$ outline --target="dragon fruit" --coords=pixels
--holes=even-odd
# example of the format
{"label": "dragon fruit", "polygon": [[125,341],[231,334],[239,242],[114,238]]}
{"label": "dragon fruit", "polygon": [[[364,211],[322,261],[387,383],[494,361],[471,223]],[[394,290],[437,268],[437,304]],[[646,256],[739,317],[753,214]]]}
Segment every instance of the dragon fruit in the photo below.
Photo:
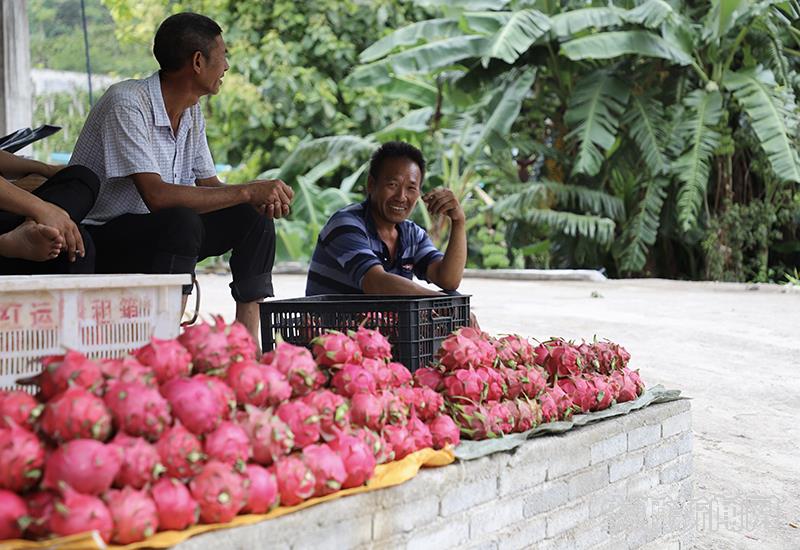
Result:
{"label": "dragon fruit", "polygon": [[[544,366],[548,373],[551,382],[555,382],[558,377],[568,377],[580,374],[583,370],[582,357],[576,346],[562,339],[554,339],[545,342],[536,348],[537,364]],[[542,360],[542,364],[537,362]]]}
{"label": "dragon fruit", "polygon": [[444,388],[443,393],[450,401],[457,402],[465,402],[478,403],[482,401],[484,397],[484,379],[473,369],[459,369],[443,377],[443,382]]}
{"label": "dragon fruit", "polygon": [[513,433],[515,430],[517,410],[515,406],[510,405],[512,402],[487,402],[488,413],[490,419],[499,431],[505,434]]}
{"label": "dragon fruit", "polygon": [[435,417],[428,425],[432,438],[433,447],[436,449],[442,449],[448,445],[457,446],[460,442],[460,430],[458,426],[452,418],[444,414],[440,414]]}
{"label": "dragon fruit", "polygon": [[[31,520],[26,532],[31,538],[42,538],[50,534],[51,530],[50,522],[54,509],[56,499],[56,495],[49,491],[38,491],[27,496],[26,501],[29,516]],[[4,538],[0,533],[0,539]]]}
{"label": "dragon fruit", "polygon": [[280,373],[286,376],[292,388],[294,397],[306,395],[311,391],[322,387],[326,383],[326,378],[315,362],[311,354],[307,349],[284,342],[279,342],[274,350],[262,356],[261,363],[274,366]]}
{"label": "dragon fruit", "polygon": [[293,455],[282,458],[275,463],[274,467],[274,471],[280,496],[280,502],[282,506],[293,506],[298,504],[311,497],[314,493],[316,486],[316,481],[314,474],[306,464],[297,455]]}
{"label": "dragon fruit", "polygon": [[244,506],[247,501],[247,493],[246,478],[232,470],[231,466],[212,460],[204,465],[203,469],[190,483],[190,491],[200,507],[200,518],[203,523],[222,523],[231,521]]}
{"label": "dragon fruit", "polygon": [[497,354],[501,361],[508,366],[515,367],[522,365],[532,365],[534,362],[534,348],[526,338],[518,335],[506,335],[493,342],[494,345],[497,350]]}
{"label": "dragon fruit", "polygon": [[103,384],[103,376],[98,364],[87,358],[84,354],[70,349],[66,354],[59,356],[51,356],[41,359],[44,369],[36,378],[41,391],[41,401],[47,401],[56,395],[65,391],[72,386],[82,387],[93,393],[101,392]]}
{"label": "dragon fruit", "polygon": [[482,380],[486,399],[491,401],[501,400],[506,390],[506,385],[502,373],[497,369],[485,367],[479,367],[474,370]]}
{"label": "dragon fruit", "polygon": [[191,354],[175,339],[163,340],[154,337],[151,342],[137,351],[135,355],[136,359],[153,370],[160,385],[173,378],[190,376],[192,368]]}
{"label": "dragon fruit", "polygon": [[637,371],[632,371],[626,367],[613,371],[610,376],[610,383],[613,384],[616,395],[616,401],[620,403],[635,400],[644,390],[644,385],[639,376]]}
{"label": "dragon fruit", "polygon": [[377,464],[382,464],[394,460],[394,454],[391,448],[387,447],[383,438],[375,431],[365,428],[356,428],[351,431],[351,434],[364,442],[374,455]]}
{"label": "dragon fruit", "polygon": [[105,397],[105,403],[112,412],[116,426],[121,430],[131,435],[144,437],[151,441],[156,441],[164,431],[172,422],[169,405],[156,388],[147,387],[136,383],[116,382],[109,387]]}
{"label": "dragon fruit", "polygon": [[585,413],[590,412],[597,404],[598,393],[596,388],[586,378],[579,376],[564,378],[558,380],[558,384],[570,397],[573,403]]}
{"label": "dragon fruit", "polygon": [[217,328],[222,328],[227,335],[228,345],[228,352],[235,362],[246,360],[256,360],[257,345],[255,340],[245,325],[238,321],[226,326],[221,316],[215,316]]}
{"label": "dragon fruit", "polygon": [[[557,415],[553,420],[563,419],[564,420],[568,420],[576,410],[581,410],[573,402],[571,397],[558,385],[551,387],[547,387],[545,392],[539,397],[543,397],[546,393],[552,400],[556,408]],[[542,402],[542,409],[544,409],[544,403]]]}
{"label": "dragon fruit", "polygon": [[394,373],[387,363],[375,359],[363,358],[361,365],[372,374],[375,380],[377,390],[378,389],[390,389],[394,387]]}
{"label": "dragon fruit", "polygon": [[223,379],[218,377],[205,374],[197,374],[194,378],[205,383],[212,390],[218,401],[224,405],[223,419],[228,419],[233,416],[237,409],[237,404],[235,392],[231,387],[227,385]]}
{"label": "dragon fruit", "polygon": [[433,442],[432,435],[428,426],[420,419],[416,415],[412,413],[408,420],[406,428],[411,439],[415,450],[433,447]]}
{"label": "dragon fruit", "polygon": [[199,522],[200,509],[198,504],[192,496],[186,485],[173,478],[162,478],[151,488],[151,495],[156,507],[158,518],[159,530],[183,530]]}
{"label": "dragon fruit", "polygon": [[466,332],[466,329],[461,329],[448,336],[442,343],[437,353],[439,362],[447,372],[462,369],[472,368],[483,365],[484,358],[482,350],[476,341],[471,338],[472,332]]}
{"label": "dragon fruit", "polygon": [[340,370],[336,371],[331,380],[331,385],[336,392],[347,397],[351,397],[358,393],[375,393],[376,389],[376,383],[373,374],[359,364],[349,363],[342,365]]}
{"label": "dragon fruit", "polygon": [[27,527],[30,520],[28,516],[28,510],[25,501],[13,492],[4,489],[0,489],[0,541],[7,539],[15,539],[21,537],[22,533]]}
{"label": "dragon fruit", "polygon": [[514,432],[525,432],[530,430],[541,423],[542,417],[541,409],[537,401],[532,401],[525,399],[517,399],[515,400],[508,400],[504,402],[514,416]]}
{"label": "dragon fruit", "polygon": [[533,366],[523,370],[516,371],[522,374],[520,380],[522,384],[522,394],[533,400],[545,389],[547,382],[542,372],[539,367]]}
{"label": "dragon fruit", "polygon": [[410,454],[416,450],[414,441],[411,437],[406,427],[401,425],[387,425],[383,430],[382,437],[386,446],[394,455],[394,460],[399,460]]}
{"label": "dragon fruit", "polygon": [[248,495],[248,499],[242,511],[243,513],[258,514],[263,514],[268,512],[278,505],[278,493],[277,482],[273,471],[254,464],[247,464],[245,474],[249,480]]}
{"label": "dragon fruit", "polygon": [[95,496],[79,493],[66,484],[60,488],[61,495],[56,499],[49,523],[52,533],[58,536],[64,536],[96,530],[105,543],[110,543],[114,525],[110,512],[101,499]]}
{"label": "dragon fruit", "polygon": [[429,367],[421,367],[415,371],[413,375],[414,385],[418,387],[428,387],[437,392],[442,392],[444,388],[443,380],[445,376],[437,369]]}
{"label": "dragon fruit", "polygon": [[48,401],[43,412],[40,425],[43,432],[52,439],[59,442],[68,441],[80,438],[91,438],[104,441],[109,437],[112,427],[112,417],[102,400],[82,387],[75,386],[70,388]]}
{"label": "dragon fruit", "polygon": [[202,451],[202,446],[198,438],[184,427],[181,423],[176,421],[174,425],[163,433],[161,437],[155,445],[159,455],[161,463],[166,469],[167,476],[182,479],[190,478],[200,472],[205,457]]}
{"label": "dragon fruit", "polygon": [[373,394],[365,393],[360,393],[353,396],[350,402],[350,416],[351,422],[355,425],[369,428],[378,432],[383,427],[386,417],[383,402],[379,397]]}
{"label": "dragon fruit", "polygon": [[198,435],[213,431],[220,423],[227,410],[227,405],[204,380],[198,376],[190,378],[174,378],[161,387],[162,392],[171,406],[173,415],[189,430]]}
{"label": "dragon fruit", "polygon": [[584,352],[584,360],[597,372],[608,375],[615,371],[626,367],[630,358],[630,354],[621,345],[608,341],[601,341],[586,345],[580,349]]}
{"label": "dragon fruit", "polygon": [[266,405],[268,396],[264,374],[260,364],[252,360],[244,360],[235,363],[228,368],[226,377],[227,385],[233,389],[237,403],[246,404],[262,407]]}
{"label": "dragon fruit", "polygon": [[62,481],[66,483],[76,491],[84,494],[97,495],[102,494],[110,488],[121,466],[121,458],[117,450],[113,447],[92,439],[74,439],[57,448],[46,459],[42,489],[59,489]]}
{"label": "dragon fruit", "polygon": [[320,424],[319,417],[316,410],[299,400],[295,400],[284,403],[277,407],[276,412],[277,416],[286,423],[294,435],[295,448],[301,449],[318,441],[320,437]]}
{"label": "dragon fruit", "polygon": [[597,394],[597,399],[592,409],[593,410],[601,410],[606,409],[612,405],[614,401],[614,390],[604,375],[600,374],[592,374],[587,377],[589,381],[594,387]]}
{"label": "dragon fruit", "polygon": [[185,328],[183,333],[179,336],[178,340],[191,354],[193,362],[193,371],[198,373],[217,372],[224,372],[232,360],[228,339],[223,322],[212,326],[204,322]]}
{"label": "dragon fruit", "polygon": [[146,491],[126,487],[121,490],[110,490],[104,497],[113,521],[112,541],[118,544],[128,544],[140,541],[155,534],[158,528],[158,515],[155,503]]}
{"label": "dragon fruit", "polygon": [[3,424],[4,420],[10,419],[15,423],[23,427],[32,427],[41,414],[44,408],[42,404],[37,403],[33,396],[23,391],[0,390],[0,428]]}
{"label": "dragon fruit", "polygon": [[109,445],[115,447],[121,458],[121,466],[114,480],[114,485],[121,488],[127,486],[137,489],[141,489],[147,484],[155,481],[165,470],[164,466],[160,463],[161,458],[156,448],[141,437],[132,437],[119,431]]}
{"label": "dragon fruit", "polygon": [[[350,333],[350,337],[355,341],[361,351],[363,358],[368,358],[387,361],[391,359],[391,345],[387,338],[378,331],[363,327],[359,327],[357,331]],[[349,360],[340,362],[342,363],[349,362]]]}
{"label": "dragon fruit", "polygon": [[558,407],[554,398],[550,392],[546,391],[541,393],[537,399],[541,409],[544,422],[559,421],[559,412]]}
{"label": "dragon fruit", "polygon": [[262,465],[268,466],[281,457],[289,454],[294,447],[295,443],[294,435],[289,426],[270,410],[262,410],[249,405],[239,414],[238,421],[248,434],[253,451],[253,460]]}
{"label": "dragon fruit", "polygon": [[328,445],[324,444],[316,444],[305,447],[302,452],[302,459],[312,472],[315,478],[315,487],[314,496],[321,496],[332,493],[341,489],[343,484],[347,478],[347,472],[341,457],[334,452]]}
{"label": "dragon fruit", "polygon": [[320,366],[332,368],[337,368],[341,365],[350,363],[357,364],[361,362],[363,355],[358,343],[345,334],[337,331],[330,331],[325,334],[319,336],[311,341],[313,355],[316,361]]}
{"label": "dragon fruit", "polygon": [[103,360],[100,365],[104,375],[108,380],[106,385],[109,386],[113,381],[120,382],[135,383],[150,387],[158,386],[155,373],[152,368],[143,365],[134,358],[129,356],[123,358]]}
{"label": "dragon fruit", "polygon": [[412,376],[410,372],[402,363],[396,362],[391,362],[387,365],[392,373],[392,381],[391,383],[392,387],[397,388],[410,386],[412,382]]}
{"label": "dragon fruit", "polygon": [[442,395],[427,387],[417,387],[413,388],[401,388],[397,390],[399,396],[420,419],[426,422],[431,420],[439,414],[444,409],[444,400]]}
{"label": "dragon fruit", "polygon": [[343,489],[364,485],[372,476],[376,465],[376,459],[372,449],[360,438],[354,435],[341,433],[329,442],[329,446],[342,460],[347,476],[342,485]]}
{"label": "dragon fruit", "polygon": [[245,430],[239,425],[229,421],[225,421],[220,424],[218,428],[205,436],[204,451],[210,460],[217,460],[228,465],[244,467],[252,454],[252,449],[249,437]]}
{"label": "dragon fruit", "polygon": [[383,406],[385,418],[385,422],[389,424],[406,424],[409,413],[409,407],[395,391],[385,390],[379,396]]}
{"label": "dragon fruit", "polygon": [[328,390],[317,390],[300,399],[305,403],[317,411],[320,421],[320,433],[323,439],[327,441],[331,440],[336,434],[346,429],[350,423],[350,414],[348,402],[343,397]]}
{"label": "dragon fruit", "polygon": [[474,440],[480,440],[491,438],[501,437],[502,433],[493,418],[491,418],[489,409],[484,405],[451,403],[452,416],[455,422],[458,424],[462,434]]}
{"label": "dragon fruit", "polygon": [[523,391],[523,381],[526,377],[526,371],[503,366],[499,366],[498,370],[502,377],[504,382],[504,391],[502,397],[506,399],[515,399],[521,395]]}
{"label": "dragon fruit", "polygon": [[262,365],[262,374],[265,386],[266,399],[264,404],[274,407],[291,398],[293,391],[292,387],[285,375],[280,372],[274,365]]}
{"label": "dragon fruit", "polygon": [[105,543],[110,542],[114,526],[110,511],[100,498],[75,491],[68,485],[63,485],[60,489],[61,495],[56,499],[53,512],[49,522],[53,535],[64,536],[96,530]]}
{"label": "dragon fruit", "polygon": [[8,420],[7,427],[0,426],[0,478],[0,488],[17,492],[21,492],[35,485],[39,480],[44,462],[45,452],[37,437],[32,433],[16,424],[13,420]]}

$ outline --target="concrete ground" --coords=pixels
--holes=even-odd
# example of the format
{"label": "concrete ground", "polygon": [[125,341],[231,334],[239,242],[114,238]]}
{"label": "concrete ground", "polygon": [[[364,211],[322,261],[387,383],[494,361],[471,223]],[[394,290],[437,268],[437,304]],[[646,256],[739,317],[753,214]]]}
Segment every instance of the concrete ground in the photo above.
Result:
{"label": "concrete ground", "polygon": [[[515,333],[539,339],[555,336],[576,339],[607,338],[624,345],[632,354],[632,366],[639,369],[647,384],[679,389],[693,400],[695,506],[697,549],[743,548],[800,548],[800,294],[778,286],[680,282],[660,280],[628,280],[596,282],[558,281],[526,281],[467,278],[459,290],[472,296],[471,303],[483,329],[492,334]],[[201,275],[202,314],[220,313],[230,321],[235,315],[227,284],[229,275]],[[275,275],[274,284],[278,299],[303,296],[306,277],[299,275]]]}

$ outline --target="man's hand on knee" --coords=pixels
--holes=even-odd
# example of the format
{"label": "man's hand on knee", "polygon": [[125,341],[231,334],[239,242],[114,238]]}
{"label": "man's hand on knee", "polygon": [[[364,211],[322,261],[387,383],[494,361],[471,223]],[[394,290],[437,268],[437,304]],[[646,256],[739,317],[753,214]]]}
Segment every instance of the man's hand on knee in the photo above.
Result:
{"label": "man's hand on knee", "polygon": [[294,194],[290,186],[279,180],[256,180],[248,184],[249,195],[250,197],[248,203],[255,207],[258,211],[265,214],[271,218],[280,218],[288,215]]}

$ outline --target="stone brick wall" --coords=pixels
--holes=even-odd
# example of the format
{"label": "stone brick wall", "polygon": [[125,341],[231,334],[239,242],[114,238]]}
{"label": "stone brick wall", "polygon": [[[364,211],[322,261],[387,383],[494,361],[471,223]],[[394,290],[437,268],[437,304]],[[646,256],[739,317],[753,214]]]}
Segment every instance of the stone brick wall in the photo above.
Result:
{"label": "stone brick wall", "polygon": [[441,468],[422,470],[417,477],[401,486],[340,499],[261,524],[200,535],[177,546],[182,550],[211,548],[215,550],[269,548],[315,549],[372,548],[440,549],[454,547],[475,549],[560,548],[575,550],[598,546],[612,550],[628,548],[691,548],[693,536],[692,495],[692,441],[690,401],[683,400],[651,406],[622,417],[578,428],[561,435],[536,438],[513,451]]}

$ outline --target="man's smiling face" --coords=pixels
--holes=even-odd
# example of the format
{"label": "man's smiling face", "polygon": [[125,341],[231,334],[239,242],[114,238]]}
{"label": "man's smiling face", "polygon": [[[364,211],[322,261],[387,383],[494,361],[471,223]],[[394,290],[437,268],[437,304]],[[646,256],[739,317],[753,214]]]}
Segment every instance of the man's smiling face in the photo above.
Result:
{"label": "man's smiling face", "polygon": [[370,208],[373,217],[377,225],[394,225],[402,222],[409,218],[419,198],[422,181],[422,173],[419,166],[413,160],[403,157],[386,158],[382,163],[376,178],[368,177],[368,190],[370,197]]}

